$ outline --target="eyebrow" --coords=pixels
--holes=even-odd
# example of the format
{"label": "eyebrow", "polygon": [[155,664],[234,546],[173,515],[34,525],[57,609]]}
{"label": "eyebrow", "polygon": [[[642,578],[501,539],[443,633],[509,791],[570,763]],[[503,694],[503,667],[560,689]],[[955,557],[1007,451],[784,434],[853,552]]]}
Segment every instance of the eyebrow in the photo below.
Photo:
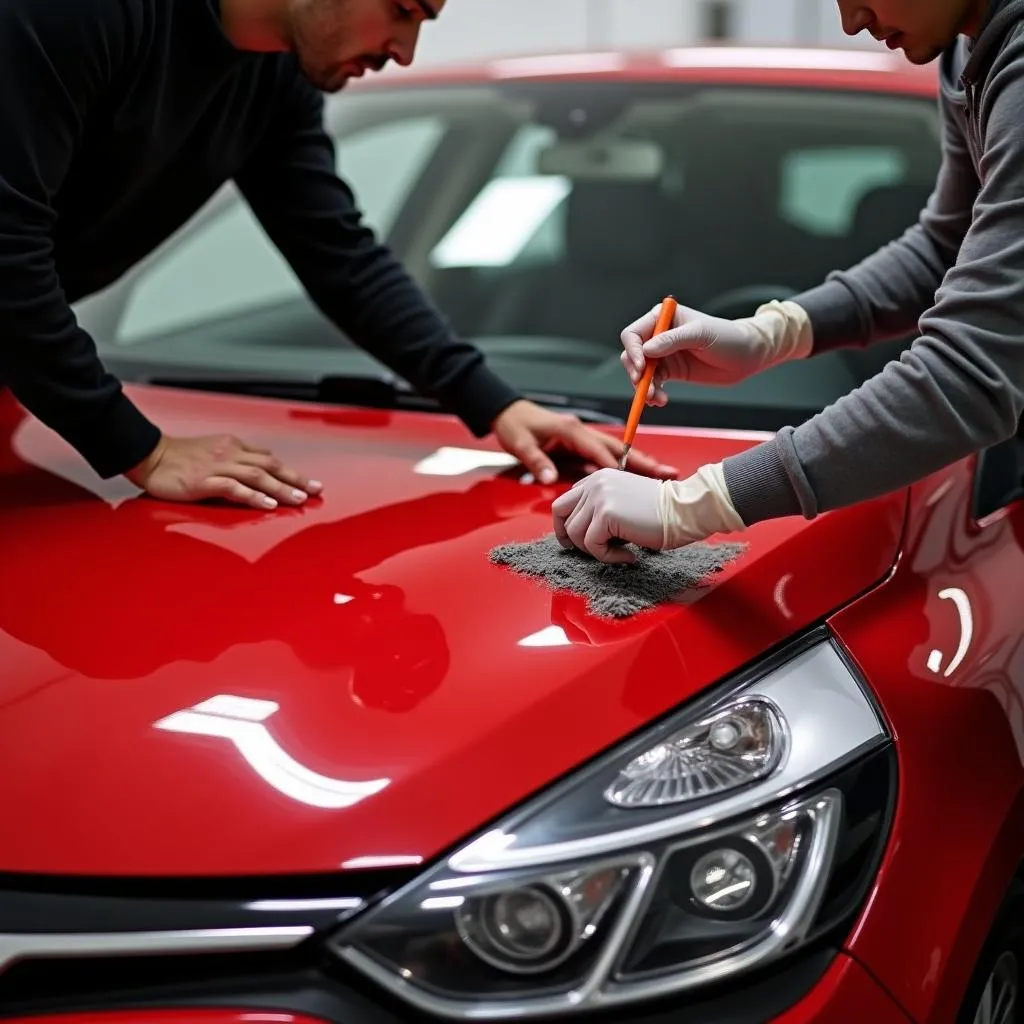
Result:
{"label": "eyebrow", "polygon": [[428,20],[436,20],[438,17],[438,13],[427,0],[416,0],[416,2],[422,11],[424,16]]}

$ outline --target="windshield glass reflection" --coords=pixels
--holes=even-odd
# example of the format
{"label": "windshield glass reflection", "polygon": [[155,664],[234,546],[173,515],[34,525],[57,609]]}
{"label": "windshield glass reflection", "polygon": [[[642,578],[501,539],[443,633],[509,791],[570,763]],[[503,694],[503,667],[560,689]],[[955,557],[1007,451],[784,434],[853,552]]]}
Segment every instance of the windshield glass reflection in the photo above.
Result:
{"label": "windshield glass reflection", "polygon": [[[354,191],[368,225],[393,249],[460,335],[476,341],[497,371],[519,389],[587,402],[620,415],[627,406],[631,388],[619,362],[621,330],[667,294],[715,316],[750,315],[759,303],[819,284],[832,269],[853,265],[915,221],[934,184],[941,155],[933,100],[840,92],[622,81],[531,82],[511,78],[492,85],[354,88],[328,108],[341,175]],[[384,370],[324,319],[244,203],[228,188],[160,257],[81,316],[121,375],[131,379],[131,360],[173,361],[177,370],[261,371],[304,376],[375,373]],[[665,410],[650,410],[650,422],[769,431],[821,409],[880,370],[906,341],[896,340],[864,351],[843,351],[780,367],[730,388],[669,387],[676,400]],[[438,457],[424,472],[445,472],[445,460]]]}

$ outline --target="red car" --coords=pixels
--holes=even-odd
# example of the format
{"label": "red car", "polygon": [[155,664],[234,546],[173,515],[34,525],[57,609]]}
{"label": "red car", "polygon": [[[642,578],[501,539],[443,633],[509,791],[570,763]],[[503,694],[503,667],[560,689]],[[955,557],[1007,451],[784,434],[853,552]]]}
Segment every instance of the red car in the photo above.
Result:
{"label": "red car", "polygon": [[[493,546],[549,534],[552,500],[568,485],[541,486],[374,361],[320,315],[230,188],[139,269],[77,310],[143,410],[174,434],[237,432],[325,483],[322,499],[278,513],[143,501],[123,479],[104,482],[5,394],[0,403],[0,744],[0,1016],[41,1024],[406,1024],[455,1020],[743,1024],[1003,1024],[1021,1020],[1024,824],[1024,513],[1020,440],[854,509],[754,526],[745,553],[705,586],[632,618],[602,619],[578,595],[556,591],[489,561]],[[523,392],[619,434],[632,394],[619,361],[619,331],[667,293],[706,311],[737,317],[854,262],[911,225],[932,187],[940,158],[935,75],[884,53],[698,48],[635,56],[604,52],[511,60],[462,71],[391,75],[344,91],[328,108],[340,166],[375,225],[458,328]],[[779,368],[729,390],[671,385],[668,408],[647,410],[637,444],[688,474],[820,409],[881,369],[910,338]]]}

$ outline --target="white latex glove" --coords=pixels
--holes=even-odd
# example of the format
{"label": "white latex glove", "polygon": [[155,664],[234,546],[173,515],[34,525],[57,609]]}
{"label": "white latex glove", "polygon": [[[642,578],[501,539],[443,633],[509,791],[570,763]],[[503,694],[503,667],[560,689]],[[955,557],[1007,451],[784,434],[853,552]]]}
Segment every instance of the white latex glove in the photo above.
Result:
{"label": "white latex glove", "polygon": [[556,499],[552,506],[554,534],[565,549],[575,547],[610,565],[636,561],[631,551],[610,544],[615,539],[653,550],[667,550],[705,539],[715,533],[740,531],[746,527],[736,512],[726,489],[720,463],[703,467],[684,481],[662,481],[612,469],[602,469],[582,479],[571,489]]}
{"label": "white latex glove", "polygon": [[621,340],[624,350],[620,357],[634,387],[640,380],[648,357],[659,360],[647,398],[648,405],[664,406],[668,399],[663,386],[668,379],[708,385],[730,385],[778,364],[810,355],[813,341],[809,318],[800,305],[786,301],[763,304],[753,317],[731,320],[710,317],[682,305],[678,306],[671,329],[656,337],[652,337],[660,305],[622,331]]}

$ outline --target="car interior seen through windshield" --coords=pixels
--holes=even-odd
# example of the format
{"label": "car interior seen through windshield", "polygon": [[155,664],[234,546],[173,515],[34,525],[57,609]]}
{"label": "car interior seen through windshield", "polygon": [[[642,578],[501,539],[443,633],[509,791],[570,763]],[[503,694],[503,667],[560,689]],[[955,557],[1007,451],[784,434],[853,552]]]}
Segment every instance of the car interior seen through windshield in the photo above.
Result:
{"label": "car interior seen through windshield", "polygon": [[[367,222],[394,251],[461,336],[476,342],[496,371],[519,389],[624,417],[632,389],[619,361],[621,330],[668,294],[713,316],[738,317],[822,281],[830,270],[850,266],[914,224],[934,184],[941,156],[934,100],[819,90],[645,83],[506,82],[486,85],[350,89],[327,102],[328,127],[336,143],[338,171],[353,190]],[[233,187],[227,187],[163,248],[105,294],[80,304],[82,322],[96,337],[103,358],[126,380],[143,364],[180,375],[210,371],[314,380],[323,375],[391,375],[324,319]],[[670,407],[651,411],[652,422],[773,430],[820,410],[880,370],[909,338],[858,351],[848,350],[777,368],[728,389],[670,384]]]}

